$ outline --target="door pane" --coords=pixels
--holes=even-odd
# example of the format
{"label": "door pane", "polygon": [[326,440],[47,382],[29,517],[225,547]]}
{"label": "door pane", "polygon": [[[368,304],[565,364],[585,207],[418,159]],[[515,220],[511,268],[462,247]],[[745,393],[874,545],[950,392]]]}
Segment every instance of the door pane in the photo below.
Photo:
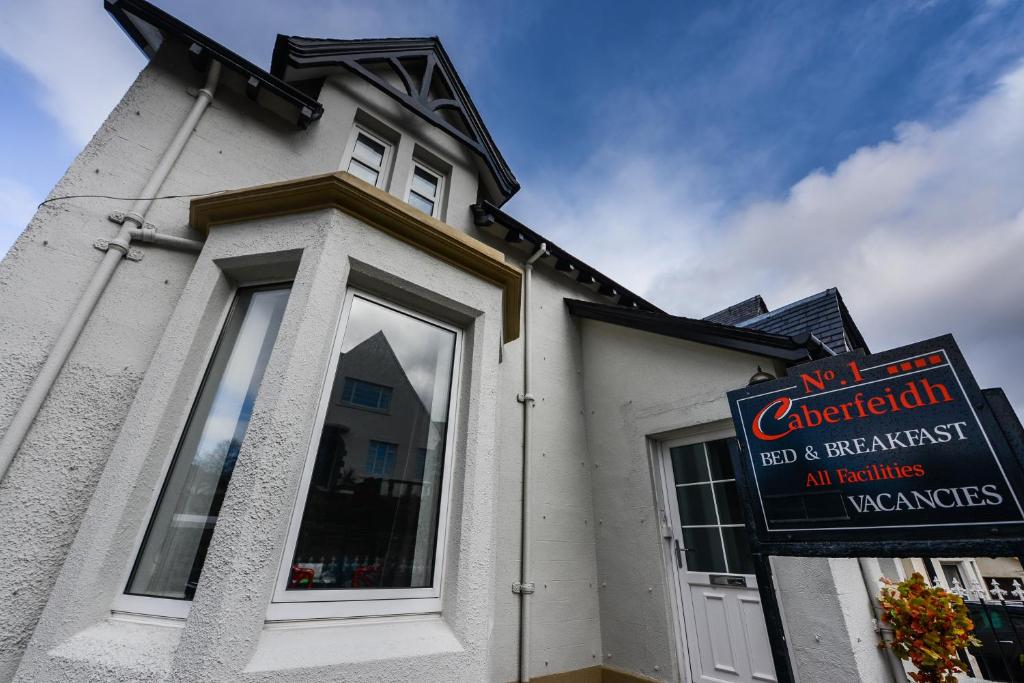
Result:
{"label": "door pane", "polygon": [[717,520],[711,484],[698,484],[686,486],[677,486],[676,490],[682,526],[695,525],[717,525]]}
{"label": "door pane", "polygon": [[735,478],[728,446],[729,439],[722,439],[706,443],[711,474],[711,478],[715,480]]}
{"label": "door pane", "polygon": [[708,481],[709,477],[706,458],[704,454],[703,443],[670,448],[673,467],[674,476],[676,484],[681,484]]}
{"label": "door pane", "polygon": [[287,303],[290,287],[240,290],[233,305],[179,446],[141,548],[126,593],[178,599],[192,599],[227,487],[246,431],[257,394]]}
{"label": "door pane", "polygon": [[682,530],[686,552],[686,567],[688,571],[711,572],[726,572],[726,565],[718,528],[683,528]]}
{"label": "door pane", "polygon": [[[292,560],[287,590],[374,588],[417,588],[433,586],[439,510],[456,336],[454,332],[361,297],[353,298]],[[389,398],[366,406],[352,400],[354,382],[375,387]]]}
{"label": "door pane", "polygon": [[720,524],[743,524],[744,522],[741,509],[737,485],[733,480],[726,482],[718,482],[713,485],[718,509]]}
{"label": "door pane", "polygon": [[733,573],[754,574],[753,560],[745,527],[723,527],[722,531],[729,571]]}

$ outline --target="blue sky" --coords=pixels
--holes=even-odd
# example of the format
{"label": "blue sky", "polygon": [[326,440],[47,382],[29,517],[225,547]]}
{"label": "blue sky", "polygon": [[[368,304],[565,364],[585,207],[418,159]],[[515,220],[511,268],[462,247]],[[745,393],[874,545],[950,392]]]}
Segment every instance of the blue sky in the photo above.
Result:
{"label": "blue sky", "polygon": [[[1024,329],[1024,271],[1016,263],[1024,244],[1024,1],[816,2],[417,2],[210,2],[167,0],[157,4],[260,65],[268,65],[276,32],[332,38],[439,34],[524,189],[506,206],[511,213],[670,311],[698,317],[758,292],[774,307],[837,284],[873,348],[881,349],[949,331],[958,336],[983,384],[1004,384],[1019,407],[1024,405],[1024,373],[1014,356]],[[6,85],[0,164],[0,251],[6,248],[145,62],[95,1],[40,0],[6,6],[0,32],[0,75]]]}

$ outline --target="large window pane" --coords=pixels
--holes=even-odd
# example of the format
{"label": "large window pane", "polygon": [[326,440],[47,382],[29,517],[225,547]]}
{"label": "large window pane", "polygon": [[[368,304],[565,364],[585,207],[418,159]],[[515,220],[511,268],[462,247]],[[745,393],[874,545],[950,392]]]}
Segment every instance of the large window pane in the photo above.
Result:
{"label": "large window pane", "polygon": [[261,380],[276,337],[289,295],[289,286],[240,290],[233,305],[182,438],[141,548],[126,593],[177,599],[192,599],[220,509],[251,414]]}
{"label": "large window pane", "polygon": [[[356,295],[352,301],[302,517],[297,534],[287,589],[420,588],[433,585],[438,521],[456,337],[452,331]],[[353,377],[379,395],[387,394],[387,410],[368,410],[359,403],[370,403],[369,389],[365,389],[367,401],[353,400],[359,395]]]}

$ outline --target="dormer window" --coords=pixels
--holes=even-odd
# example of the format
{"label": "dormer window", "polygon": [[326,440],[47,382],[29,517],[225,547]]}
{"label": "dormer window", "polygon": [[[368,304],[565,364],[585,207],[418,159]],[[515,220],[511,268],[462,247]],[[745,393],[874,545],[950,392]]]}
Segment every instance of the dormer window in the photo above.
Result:
{"label": "dormer window", "polygon": [[440,209],[443,187],[443,176],[427,167],[414,159],[406,201],[415,208],[435,218],[440,218]]}
{"label": "dormer window", "polygon": [[378,137],[371,134],[361,127],[356,127],[356,133],[348,159],[346,170],[361,179],[379,188],[384,189],[384,181],[391,154],[391,145]]}

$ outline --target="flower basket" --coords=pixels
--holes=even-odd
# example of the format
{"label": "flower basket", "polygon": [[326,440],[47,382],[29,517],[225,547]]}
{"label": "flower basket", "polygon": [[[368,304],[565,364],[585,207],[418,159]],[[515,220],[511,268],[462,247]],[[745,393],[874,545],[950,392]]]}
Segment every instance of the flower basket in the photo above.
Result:
{"label": "flower basket", "polygon": [[887,644],[898,657],[913,664],[917,671],[909,673],[910,679],[918,683],[956,683],[955,673],[965,671],[965,665],[958,657],[958,650],[981,644],[972,634],[974,625],[961,598],[941,588],[928,586],[921,574],[915,573],[910,577],[898,583],[884,578],[879,599],[883,610],[882,620],[893,629],[892,641]]}

